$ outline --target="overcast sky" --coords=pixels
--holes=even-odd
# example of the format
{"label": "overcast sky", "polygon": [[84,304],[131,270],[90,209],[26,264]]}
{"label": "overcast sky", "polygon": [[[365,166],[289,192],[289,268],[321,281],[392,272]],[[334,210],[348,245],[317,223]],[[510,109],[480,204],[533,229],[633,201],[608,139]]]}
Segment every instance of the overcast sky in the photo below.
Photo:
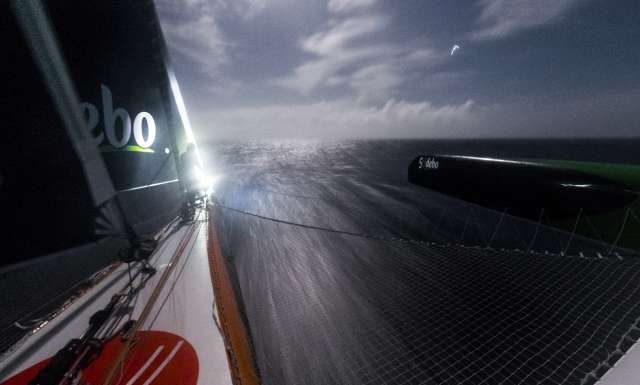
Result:
{"label": "overcast sky", "polygon": [[235,138],[412,138],[595,136],[637,136],[640,131],[640,0],[229,0],[156,0],[165,36],[196,134],[203,140]]}

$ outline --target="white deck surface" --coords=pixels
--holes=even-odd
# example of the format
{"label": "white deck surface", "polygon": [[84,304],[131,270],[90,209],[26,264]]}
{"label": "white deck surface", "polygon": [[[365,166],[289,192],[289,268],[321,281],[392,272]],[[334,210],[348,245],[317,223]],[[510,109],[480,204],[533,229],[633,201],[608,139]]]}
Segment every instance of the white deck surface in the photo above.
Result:
{"label": "white deck surface", "polygon": [[597,383],[599,385],[636,385],[640,384],[640,343],[635,343],[627,352]]}
{"label": "white deck surface", "polygon": [[[199,361],[198,385],[232,385],[223,339],[214,321],[214,300],[206,244],[207,223],[200,223],[178,264],[173,271],[142,330],[157,330],[170,332],[186,339],[196,350]],[[79,337],[87,328],[89,317],[96,311],[107,305],[112,295],[124,287],[128,280],[126,265],[123,265],[78,300],[36,334],[32,336],[6,360],[0,364],[1,381],[53,355],[71,339]],[[170,237],[150,262],[157,268],[157,273],[150,279],[138,297],[133,315],[134,320],[140,313],[157,282],[185,232],[187,228],[183,227]]]}

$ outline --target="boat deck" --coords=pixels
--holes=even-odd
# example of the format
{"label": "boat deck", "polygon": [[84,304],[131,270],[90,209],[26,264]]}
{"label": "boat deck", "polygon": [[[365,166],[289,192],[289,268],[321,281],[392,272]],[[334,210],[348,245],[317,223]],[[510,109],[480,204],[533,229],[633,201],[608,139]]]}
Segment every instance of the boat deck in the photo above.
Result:
{"label": "boat deck", "polygon": [[[146,352],[148,357],[135,367],[128,367],[119,383],[132,385],[152,382],[154,373],[159,380],[171,372],[171,360],[186,359],[181,355],[190,344],[198,358],[195,366],[197,382],[192,384],[232,384],[231,377],[224,340],[216,323],[216,311],[207,250],[207,228],[205,219],[195,223],[175,229],[159,247],[150,262],[157,270],[140,291],[132,306],[131,316],[134,320],[140,315],[179,247],[183,247],[184,251],[173,268],[141,327],[142,331],[167,332],[182,339],[173,341],[157,339],[159,345]],[[52,356],[73,338],[78,338],[88,326],[90,316],[108,304],[112,296],[128,284],[130,275],[125,263],[112,270],[109,276],[70,305],[60,314],[28,338],[0,364],[0,379],[6,379]],[[166,361],[165,365],[157,373],[151,368],[161,366]],[[122,324],[128,319],[128,315],[121,319]],[[193,227],[191,236],[186,233]],[[194,365],[183,362],[177,365]],[[6,384],[12,384],[11,379]]]}

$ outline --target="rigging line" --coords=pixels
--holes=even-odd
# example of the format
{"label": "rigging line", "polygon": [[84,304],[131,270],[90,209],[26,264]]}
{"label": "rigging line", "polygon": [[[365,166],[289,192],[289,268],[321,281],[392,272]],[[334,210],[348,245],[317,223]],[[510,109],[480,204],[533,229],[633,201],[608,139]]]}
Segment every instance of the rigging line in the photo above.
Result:
{"label": "rigging line", "polygon": [[[39,318],[24,321],[24,319],[36,314],[45,308],[46,306],[59,300],[63,297],[70,298],[69,294],[77,291],[77,289],[83,285],[95,282],[90,286],[92,287],[108,275],[113,270],[118,266],[112,263],[100,270],[99,270],[86,279],[79,281],[69,288],[64,290],[35,309],[26,314],[23,315],[15,321],[16,327],[23,328],[17,323],[30,322],[38,322],[46,318],[49,314],[43,316]],[[1,331],[5,331],[9,328],[6,328]]]}
{"label": "rigging line", "polygon": [[586,222],[590,227],[593,232],[598,238],[601,242],[602,244],[606,245],[607,243],[601,235],[597,230],[592,221],[590,220],[588,215],[586,213],[584,216]]}
{"label": "rigging line", "polygon": [[536,226],[534,234],[529,244],[526,252],[528,253],[531,251],[535,244],[535,242],[539,233],[539,230],[543,220],[544,210],[546,209],[542,208],[541,209],[539,219]]}
{"label": "rigging line", "polygon": [[[95,335],[102,335],[104,339],[112,336],[114,332],[126,315],[130,321],[131,319],[131,315],[139,297],[139,294],[149,280],[154,274],[145,273],[140,276],[140,282],[126,293],[123,297],[124,299],[114,311],[113,313],[116,317],[110,321],[110,325],[106,326]],[[127,309],[129,308],[132,310],[125,313],[127,314],[122,314],[122,309]],[[138,273],[133,277],[134,282],[137,279]]]}
{"label": "rigging line", "polygon": [[117,191],[118,193],[135,191],[139,190],[158,186],[173,183],[175,183],[179,181],[179,179],[172,179],[174,180],[169,180],[150,184],[141,186],[139,186],[127,189],[119,190]]}
{"label": "rigging line", "polygon": [[147,188],[158,186],[170,183],[174,183],[179,181],[179,179],[175,179],[161,182],[155,182],[158,177],[171,157],[167,155],[164,160],[158,169],[158,170],[149,181],[147,184],[136,187],[130,188],[128,189],[118,190],[117,193],[134,191]]}
{"label": "rigging line", "polygon": [[[120,305],[124,305],[123,298],[129,298],[134,294],[131,275],[129,275],[129,281],[124,288],[113,296],[106,307],[92,315],[88,327],[80,339],[83,345],[83,349],[73,362],[73,363],[63,376],[59,384],[66,383],[68,379],[75,379],[80,372],[82,363],[88,359],[92,361],[93,356],[92,352],[95,353],[94,346],[90,341],[94,339],[99,335],[101,330],[105,329],[109,319],[117,310]],[[137,271],[141,274],[149,276],[149,273],[144,271],[144,266]],[[130,274],[130,264],[127,264]],[[97,317],[95,324],[92,320]],[[96,323],[98,326],[97,330],[95,327]],[[142,280],[141,285],[146,281]],[[105,320],[99,321],[103,318]],[[41,377],[39,373],[38,378]]]}
{"label": "rigging line", "polygon": [[[121,310],[131,308],[131,312],[128,311],[127,314],[131,320],[131,313],[135,307],[140,292],[146,285],[153,275],[147,272],[140,272],[144,269],[141,267],[132,278],[134,282],[140,275],[140,282],[136,285],[130,287],[128,291],[121,296],[125,299],[118,304],[118,308],[111,313],[117,317],[110,321],[110,325],[105,327],[95,335],[102,335],[103,338],[110,337],[126,315],[124,314],[117,316],[118,313],[122,313]],[[120,291],[123,292],[129,286],[127,285]],[[130,306],[131,302],[135,305]]]}
{"label": "rigging line", "polygon": [[177,284],[180,280],[186,267],[188,263],[193,250],[195,246],[202,227],[202,222],[197,222],[197,229],[195,232],[195,237],[194,237],[188,252],[186,253],[186,257],[184,262],[170,288],[168,292],[160,306],[153,319],[147,328],[152,329],[152,328],[174,290]]}
{"label": "rigging line", "polygon": [[516,222],[516,218],[513,216],[509,215],[509,219],[512,225],[512,227],[520,240],[524,246],[526,248],[528,245],[524,237],[520,231]]}
{"label": "rigging line", "polygon": [[175,268],[190,241],[195,229],[195,225],[190,225],[168,265],[151,295],[134,327],[129,334],[133,334],[142,326],[164,286],[166,282]]}
{"label": "rigging line", "polygon": [[131,263],[129,262],[127,262],[127,268],[128,276],[129,280],[128,281],[129,293],[133,292],[133,278],[131,272]]}
{"label": "rigging line", "polygon": [[[0,342],[0,346],[5,346],[6,342],[11,339],[14,339],[14,341],[7,350],[0,354],[0,362],[4,361],[9,356],[17,349],[18,344],[22,344],[27,338],[43,327],[48,322],[54,319],[72,304],[68,302],[62,306],[55,309],[44,317],[43,318],[46,322],[36,325],[26,334],[16,340],[15,337],[10,335],[6,337]],[[144,275],[136,292],[131,293],[129,282],[117,292],[114,297],[127,298],[127,301],[130,302],[130,296],[137,293],[150,277],[149,273],[141,273],[142,269],[138,269],[133,276],[134,281],[140,275]],[[99,281],[94,283],[88,290],[94,287],[107,276],[116,270],[116,268],[121,264],[110,265],[112,269],[103,274]],[[118,282],[126,272],[123,271],[118,277],[115,277],[115,282]],[[96,335],[100,334],[105,327],[104,324],[100,329],[96,330]],[[116,312],[115,307],[109,314],[113,314]],[[120,309],[121,302],[115,305]],[[95,277],[99,272],[91,276]],[[80,297],[73,298],[74,301]],[[2,333],[7,330],[6,328]],[[90,326],[87,330],[90,330]],[[84,295],[85,293],[80,294]]]}
{"label": "rigging line", "polygon": [[611,246],[609,250],[607,255],[609,256],[617,246],[618,243],[623,233],[630,214],[631,210],[629,207],[626,211],[624,219],[620,228],[620,230],[614,242]]}
{"label": "rigging line", "polygon": [[459,245],[463,244],[464,239],[470,219],[473,209],[473,207],[470,207],[470,209],[466,218],[464,227],[459,240],[458,242],[458,246]]}
{"label": "rigging line", "polygon": [[[347,231],[300,223],[293,222],[272,217],[265,216],[245,211],[218,203],[213,201],[210,205],[219,207],[222,209],[238,213],[244,215],[268,221],[307,229],[327,232],[344,235],[352,236],[361,238],[377,240],[383,242],[402,242],[422,246],[428,245],[449,246],[455,246],[452,245],[403,237],[386,237],[377,235]],[[562,256],[558,253],[554,252],[548,252],[549,255],[553,255]],[[469,248],[468,246],[461,245],[458,247]]]}
{"label": "rigging line", "polygon": [[629,209],[630,211],[630,215],[635,219],[638,224],[640,224],[640,218],[638,217],[633,209],[633,208],[630,207]]}
{"label": "rigging line", "polygon": [[[131,272],[131,264],[127,264],[127,271],[129,280],[125,286],[117,293],[113,296],[111,302],[116,301],[110,311],[108,318],[115,314],[134,300],[137,300],[137,295],[142,288],[153,274],[144,270],[144,265],[132,275]],[[105,331],[115,328],[124,316],[121,316],[119,320],[115,320],[112,326],[107,326],[108,322],[99,327],[94,333],[94,337]],[[165,231],[164,236],[160,235],[161,241],[161,246],[156,248],[150,257],[151,260],[159,255],[159,250],[164,249],[167,235]],[[90,351],[87,347],[80,355],[71,369],[67,372],[67,376],[76,376],[72,374],[76,369],[80,359],[85,356]],[[142,276],[141,280],[139,285],[134,287],[133,282],[138,276]],[[90,332],[93,326],[91,324],[82,338],[86,338],[86,333]],[[95,273],[92,277],[95,277]],[[106,311],[104,309],[100,311]]]}
{"label": "rigging line", "polygon": [[196,225],[190,224],[167,266],[146,303],[141,313],[139,318],[128,332],[123,337],[126,341],[123,348],[120,351],[114,363],[109,370],[103,385],[111,385],[115,379],[116,374],[119,368],[123,363],[136,340],[133,337],[142,326],[153,307],[165,284],[174,270],[191,238]]}
{"label": "rigging line", "polygon": [[412,242],[422,242],[406,238],[391,238],[391,239],[375,235],[347,231],[306,224],[298,223],[261,215],[245,211],[217,203],[213,203],[211,204],[227,210],[269,221],[308,229],[340,234],[383,241],[387,241],[398,240]]}
{"label": "rigging line", "polygon": [[567,250],[568,250],[575,235],[580,220],[583,212],[583,208],[580,208],[569,239],[566,246],[563,251],[562,254],[566,254]]}
{"label": "rigging line", "polygon": [[[96,349],[96,344],[90,342],[96,340],[101,330],[105,329],[109,319],[119,310],[120,306],[124,304],[123,298],[129,299],[134,294],[131,275],[129,275],[129,283],[113,296],[106,307],[98,311],[92,315],[89,322],[89,326],[78,340],[82,349],[74,356],[70,366],[65,368],[65,372],[61,378],[59,384],[67,383],[69,381],[77,378],[82,366],[87,360],[92,361],[95,357],[96,351],[99,355],[100,348]],[[50,363],[46,368],[39,372],[36,378],[38,382],[47,376],[44,372],[53,365]],[[150,274],[144,270],[144,266],[137,271],[136,276],[139,274],[149,276]],[[130,264],[127,265],[130,273]],[[145,282],[142,280],[141,285]]]}
{"label": "rigging line", "polygon": [[147,184],[153,184],[156,180],[164,168],[170,158],[172,158],[172,156],[171,156],[167,154],[167,155],[162,163],[158,169],[158,170],[149,181]]}
{"label": "rigging line", "polygon": [[[544,219],[546,213],[543,207],[532,238],[529,243],[513,222],[513,217],[511,217],[512,222],[515,231],[518,235],[522,243],[526,248],[527,253],[531,252],[540,233],[540,229],[543,225]],[[257,191],[294,198],[300,198],[312,200],[326,201],[325,198],[318,196],[306,196],[275,191],[262,187],[253,187],[249,186],[248,188],[253,191]],[[601,235],[597,231],[587,216],[583,212],[583,216],[588,224],[605,247],[611,244],[605,241]],[[555,254],[566,252],[562,241],[556,232],[552,230],[555,240],[558,241],[560,252],[551,252]],[[349,234],[349,232],[344,232],[345,234],[387,241],[388,239],[374,235],[372,236],[364,234]],[[436,228],[432,228],[429,239],[433,239],[434,233],[440,233],[439,228],[443,216],[442,214],[437,223]],[[640,220],[632,210],[631,214],[640,224]],[[571,243],[575,234],[571,234],[569,243]],[[463,236],[466,235],[466,230],[463,230]],[[495,238],[495,230],[491,237]],[[237,188],[235,189],[245,189],[245,187]],[[458,244],[463,245],[459,239]],[[293,222],[288,224],[295,225]],[[330,228],[326,231],[332,231]],[[408,241],[414,241],[409,238]],[[489,246],[492,242],[492,241],[489,242]]]}
{"label": "rigging line", "polygon": [[[555,239],[557,242],[559,246],[559,249],[562,249],[563,245],[563,243],[559,236],[558,232],[556,231],[551,231],[551,234],[553,234]],[[547,223],[553,223],[550,216],[549,216],[548,212],[544,212],[545,217],[543,218],[543,222],[545,218],[547,219]],[[552,251],[552,253],[557,253],[559,252]],[[563,234],[567,234],[565,233],[563,232]]]}
{"label": "rigging line", "polygon": [[[440,226],[447,212],[447,208],[445,207],[444,207],[438,220],[434,226],[433,221],[432,223],[432,228],[429,237],[429,239],[434,239],[434,233],[440,233]],[[445,235],[446,238],[446,234],[442,234]]]}
{"label": "rigging line", "polygon": [[487,245],[487,248],[490,248],[499,229],[503,221],[506,214],[507,214],[507,210],[505,207],[505,209],[502,213],[497,224],[489,241]]}

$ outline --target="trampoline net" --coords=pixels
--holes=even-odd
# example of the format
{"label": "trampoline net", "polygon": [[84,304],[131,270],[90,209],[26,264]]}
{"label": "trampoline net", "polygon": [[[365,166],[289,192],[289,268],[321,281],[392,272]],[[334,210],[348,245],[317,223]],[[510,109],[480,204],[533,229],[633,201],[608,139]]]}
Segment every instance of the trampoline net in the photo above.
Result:
{"label": "trampoline net", "polygon": [[[618,254],[542,252],[414,241],[374,239],[301,228],[221,209],[219,224],[238,279],[263,384],[593,384],[636,342],[640,334],[640,258]],[[242,235],[247,233],[264,235],[248,239]],[[311,246],[302,251],[299,244]]]}

